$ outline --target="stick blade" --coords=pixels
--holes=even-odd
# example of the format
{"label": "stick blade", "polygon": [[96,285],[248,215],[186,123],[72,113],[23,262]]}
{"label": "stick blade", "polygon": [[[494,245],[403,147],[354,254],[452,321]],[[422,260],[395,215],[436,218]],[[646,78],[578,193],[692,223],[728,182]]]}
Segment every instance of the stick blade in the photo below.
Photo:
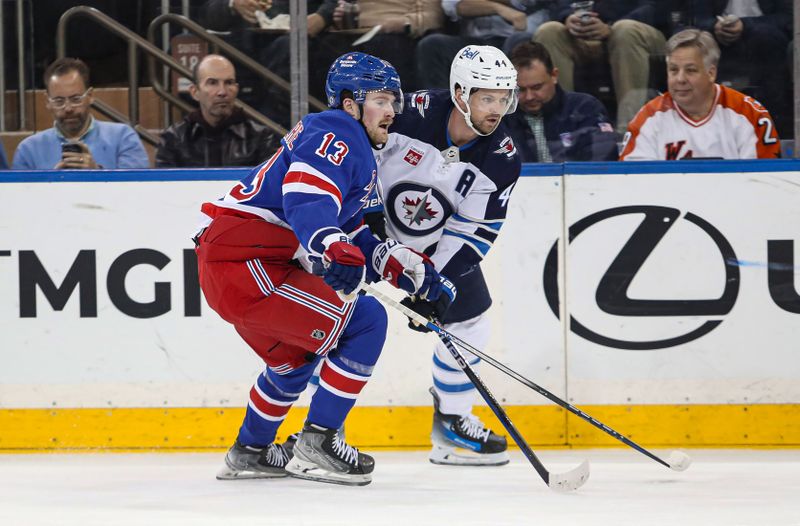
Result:
{"label": "stick blade", "polygon": [[567,492],[574,491],[581,487],[589,478],[589,464],[588,460],[584,460],[580,465],[565,473],[550,473],[548,486],[555,491],[560,492]]}
{"label": "stick blade", "polygon": [[690,465],[692,461],[690,457],[685,453],[681,451],[676,450],[671,452],[667,462],[672,470],[680,472],[685,471]]}

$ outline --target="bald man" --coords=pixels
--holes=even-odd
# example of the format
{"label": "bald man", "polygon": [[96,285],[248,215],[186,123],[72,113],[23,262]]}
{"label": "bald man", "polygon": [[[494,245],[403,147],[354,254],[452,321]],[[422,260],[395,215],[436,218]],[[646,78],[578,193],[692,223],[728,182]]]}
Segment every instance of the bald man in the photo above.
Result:
{"label": "bald man", "polygon": [[194,68],[194,82],[190,87],[190,94],[200,107],[181,120],[163,131],[156,156],[156,167],[162,168],[195,167],[228,167],[237,166],[252,167],[262,162],[276,151],[279,139],[266,127],[247,118],[235,104],[239,89],[233,64],[223,56],[211,54],[203,58]]}

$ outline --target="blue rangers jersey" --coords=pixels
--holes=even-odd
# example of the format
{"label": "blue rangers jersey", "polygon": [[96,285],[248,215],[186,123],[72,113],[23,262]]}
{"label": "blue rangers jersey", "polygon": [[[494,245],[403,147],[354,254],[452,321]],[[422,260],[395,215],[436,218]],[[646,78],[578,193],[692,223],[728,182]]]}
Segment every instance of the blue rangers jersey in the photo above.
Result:
{"label": "blue rangers jersey", "polygon": [[368,258],[377,242],[363,225],[363,208],[376,182],[376,164],[368,137],[360,123],[342,110],[331,110],[306,116],[282,139],[280,147],[272,157],[254,169],[221,199],[203,206],[203,212],[212,217],[216,215],[214,208],[232,209],[257,216],[269,222],[292,230],[300,242],[297,257],[309,271],[311,261],[318,260],[325,249],[326,241],[337,240],[343,233],[348,234]]}
{"label": "blue rangers jersey", "polygon": [[[452,111],[456,111],[448,90],[434,90],[406,94],[404,110],[390,127],[391,137],[396,135],[378,155],[379,161],[379,181],[387,226],[399,241],[432,256],[438,270],[454,282],[457,288],[457,298],[444,318],[446,322],[464,321],[485,312],[491,306],[491,298],[479,264],[492,245],[506,216],[510,195],[522,169],[520,159],[503,122],[490,136],[480,136],[459,148],[453,145],[448,133],[448,120]],[[406,218],[408,201],[428,204]],[[448,159],[461,161],[453,168],[447,168],[440,152],[449,150]],[[420,160],[416,166],[411,165],[417,156]],[[409,141],[408,137],[422,142]]]}

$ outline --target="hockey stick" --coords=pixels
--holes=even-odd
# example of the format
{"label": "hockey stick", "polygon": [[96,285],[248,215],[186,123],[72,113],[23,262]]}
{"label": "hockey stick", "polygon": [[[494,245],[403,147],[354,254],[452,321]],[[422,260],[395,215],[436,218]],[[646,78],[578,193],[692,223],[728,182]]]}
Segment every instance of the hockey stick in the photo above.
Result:
{"label": "hockey stick", "polygon": [[370,285],[364,284],[362,288],[379,299],[384,303],[398,310],[418,324],[425,326],[440,336],[446,336],[466,350],[485,361],[492,366],[540,394],[551,401],[605,432],[611,436],[659,463],[676,471],[685,471],[689,466],[692,460],[687,454],[676,450],[671,452],[669,458],[665,461],[616,431],[579,409],[566,402],[549,391],[528,379],[486,354],[393,299],[378,291]]}
{"label": "hockey stick", "polygon": [[543,480],[553,490],[566,492],[576,490],[585,483],[589,475],[589,465],[585,459],[580,465],[565,473],[552,473],[548,471],[515,427],[503,409],[474,370],[469,365],[466,360],[453,343],[449,336],[439,333],[440,338],[459,366],[464,372],[513,439],[520,449]]}

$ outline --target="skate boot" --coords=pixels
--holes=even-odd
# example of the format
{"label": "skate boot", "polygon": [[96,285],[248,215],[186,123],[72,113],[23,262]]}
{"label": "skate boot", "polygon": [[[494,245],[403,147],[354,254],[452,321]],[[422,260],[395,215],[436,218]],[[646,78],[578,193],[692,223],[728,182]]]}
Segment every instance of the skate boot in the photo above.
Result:
{"label": "skate boot", "polygon": [[346,485],[368,485],[371,481],[371,473],[374,468],[374,460],[371,456],[361,453],[355,448],[344,442],[337,429],[331,429],[312,424],[306,424],[293,450],[294,454],[285,469],[294,477],[323,482]]}
{"label": "skate boot", "polygon": [[[286,440],[283,444],[283,447],[287,454],[290,459],[293,455],[293,451],[294,447],[298,440],[300,436],[302,431],[298,431],[297,433],[294,433],[288,436]],[[344,423],[339,429],[339,435],[342,440],[346,440],[345,429]]]}
{"label": "skate boot", "polygon": [[433,446],[429,456],[430,463],[444,465],[460,465],[493,466],[503,465],[509,463],[506,438],[496,434],[484,426],[482,422],[474,415],[461,416],[457,415],[447,415],[440,412],[438,396],[432,387],[430,391],[434,399],[433,429],[431,435],[431,439]]}
{"label": "skate boot", "polygon": [[289,460],[289,457],[282,446],[274,443],[264,448],[257,448],[242,445],[237,440],[227,453],[225,459],[226,466],[215,477],[220,480],[226,480],[287,477],[288,473],[284,469]]}
{"label": "skate boot", "polygon": [[294,447],[300,436],[300,432],[291,434],[287,437],[286,441],[282,444],[284,450],[289,458],[291,459],[293,455],[293,451]]}

